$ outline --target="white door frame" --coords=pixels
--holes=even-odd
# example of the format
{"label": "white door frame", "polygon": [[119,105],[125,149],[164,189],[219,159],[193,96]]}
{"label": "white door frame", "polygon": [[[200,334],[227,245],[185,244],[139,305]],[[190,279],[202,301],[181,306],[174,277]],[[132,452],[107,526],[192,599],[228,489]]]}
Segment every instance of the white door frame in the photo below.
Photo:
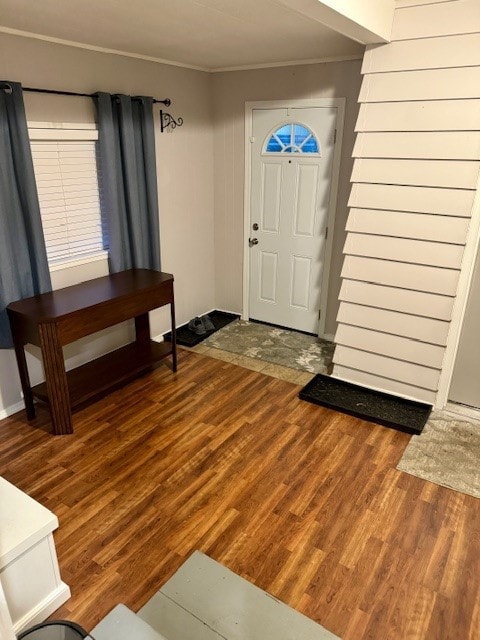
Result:
{"label": "white door frame", "polygon": [[335,218],[339,181],[346,98],[320,98],[309,100],[288,100],[245,102],[245,163],[244,186],[244,230],[243,241],[244,245],[243,262],[243,294],[242,319],[249,320],[250,265],[250,250],[248,244],[248,239],[251,235],[250,223],[251,209],[251,141],[253,130],[253,109],[263,109],[337,107],[336,136],[333,153],[331,182],[327,221],[328,233],[326,241],[324,266],[322,272],[322,277],[320,301],[319,337],[325,337],[326,310],[328,295],[328,286],[333,243]]}

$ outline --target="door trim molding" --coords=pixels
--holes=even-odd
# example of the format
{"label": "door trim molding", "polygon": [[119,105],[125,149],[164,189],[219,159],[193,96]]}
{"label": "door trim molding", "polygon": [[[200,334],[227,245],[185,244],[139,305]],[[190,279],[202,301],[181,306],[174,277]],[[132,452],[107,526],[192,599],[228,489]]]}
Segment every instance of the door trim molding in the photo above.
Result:
{"label": "door trim molding", "polygon": [[245,140],[244,198],[243,269],[243,288],[242,319],[249,320],[250,266],[250,254],[247,240],[250,236],[251,198],[251,140],[253,128],[253,113],[254,109],[309,108],[324,108],[333,107],[337,108],[337,118],[336,123],[337,133],[334,145],[332,167],[330,194],[328,210],[328,234],[325,251],[325,263],[322,272],[322,278],[320,302],[319,336],[323,338],[327,337],[325,333],[326,312],[327,308],[329,278],[331,262],[338,191],[344,123],[346,98],[317,98],[319,99],[300,100],[257,101],[245,103]]}

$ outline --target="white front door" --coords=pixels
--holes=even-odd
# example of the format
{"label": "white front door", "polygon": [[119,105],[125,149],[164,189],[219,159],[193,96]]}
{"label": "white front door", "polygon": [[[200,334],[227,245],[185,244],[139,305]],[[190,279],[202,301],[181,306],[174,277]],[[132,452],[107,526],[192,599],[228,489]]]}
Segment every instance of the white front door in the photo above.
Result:
{"label": "white front door", "polygon": [[253,109],[251,148],[250,259],[249,318],[312,333],[317,334],[321,299],[322,277],[325,267],[325,253],[337,114],[337,107]]}

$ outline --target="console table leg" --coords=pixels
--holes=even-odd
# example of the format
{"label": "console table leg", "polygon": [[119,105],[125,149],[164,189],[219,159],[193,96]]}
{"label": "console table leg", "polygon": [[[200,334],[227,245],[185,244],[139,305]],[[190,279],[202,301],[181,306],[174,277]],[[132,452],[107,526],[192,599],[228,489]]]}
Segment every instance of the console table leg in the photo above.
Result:
{"label": "console table leg", "polygon": [[24,345],[14,337],[14,348],[20,377],[26,412],[28,420],[31,420],[35,418],[36,414],[28,371],[25,354]]}
{"label": "console table leg", "polygon": [[172,355],[172,368],[173,372],[177,372],[177,358],[176,335],[175,312],[174,302],[173,298],[170,305],[171,311],[171,333]]}
{"label": "console table leg", "polygon": [[136,340],[137,344],[147,346],[150,344],[150,331],[149,316],[148,312],[146,313],[135,317],[135,326]]}
{"label": "console table leg", "polygon": [[62,348],[58,338],[56,325],[52,323],[39,324],[39,331],[47,389],[53,425],[53,431],[55,435],[68,434],[73,433],[69,395]]}

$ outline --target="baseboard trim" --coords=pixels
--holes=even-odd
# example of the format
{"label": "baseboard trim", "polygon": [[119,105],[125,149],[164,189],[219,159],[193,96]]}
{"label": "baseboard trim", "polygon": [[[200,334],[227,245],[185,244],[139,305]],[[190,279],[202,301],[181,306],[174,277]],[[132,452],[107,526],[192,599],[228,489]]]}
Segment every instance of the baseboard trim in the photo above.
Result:
{"label": "baseboard trim", "polygon": [[[217,308],[215,309],[210,310],[213,311],[217,311],[234,315],[240,316],[242,315],[241,312],[237,311],[233,311],[221,308]],[[210,313],[209,311],[208,313]]]}
{"label": "baseboard trim", "polygon": [[62,581],[57,588],[53,591],[42,601],[24,615],[13,624],[15,634],[29,627],[44,621],[71,597],[71,592],[69,586]]}
{"label": "baseboard trim", "polygon": [[456,403],[449,401],[447,403],[442,411],[452,416],[457,419],[466,419],[470,421],[480,422],[480,409],[473,407]]}
{"label": "baseboard trim", "polygon": [[325,334],[318,336],[322,339],[330,342],[334,342],[334,334],[329,334],[325,333]]}
{"label": "baseboard trim", "polygon": [[25,406],[23,400],[22,400],[18,402],[5,408],[0,410],[0,420],[4,419],[22,410]]}

